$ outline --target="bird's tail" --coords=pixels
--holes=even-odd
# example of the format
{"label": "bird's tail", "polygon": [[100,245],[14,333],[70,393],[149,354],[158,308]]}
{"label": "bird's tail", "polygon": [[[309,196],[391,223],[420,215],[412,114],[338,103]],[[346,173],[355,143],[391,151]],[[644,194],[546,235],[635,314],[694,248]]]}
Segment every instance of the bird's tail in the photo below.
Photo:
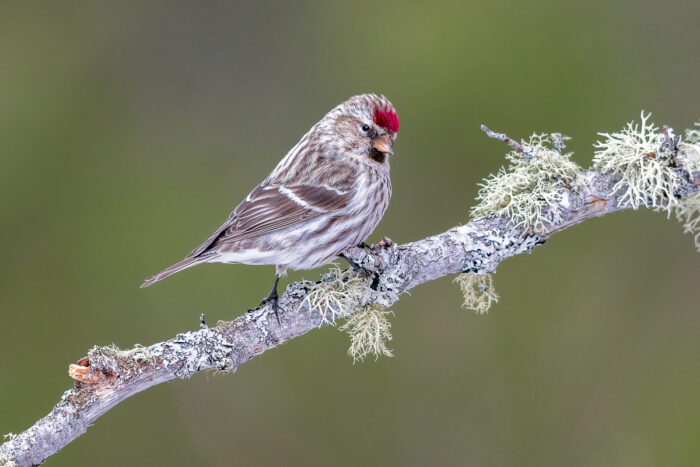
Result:
{"label": "bird's tail", "polygon": [[147,287],[173,274],[185,269],[189,267],[197,264],[203,262],[203,258],[201,256],[197,257],[193,257],[187,258],[169,267],[155,275],[151,277],[146,279],[140,287],[143,288]]}

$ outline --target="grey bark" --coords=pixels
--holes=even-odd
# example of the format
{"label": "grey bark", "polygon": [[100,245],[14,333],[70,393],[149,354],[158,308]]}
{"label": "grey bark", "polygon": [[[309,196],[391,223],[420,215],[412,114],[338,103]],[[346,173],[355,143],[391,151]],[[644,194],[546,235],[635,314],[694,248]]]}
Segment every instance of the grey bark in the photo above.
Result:
{"label": "grey bark", "polygon": [[[109,355],[94,350],[70,369],[72,376],[77,379],[74,387],[66,391],[52,411],[29,428],[0,446],[0,464],[23,466],[39,464],[85,432],[89,425],[111,408],[130,396],[150,387],[175,378],[187,378],[200,371],[211,369],[233,372],[242,364],[256,356],[285,342],[322,326],[324,321],[319,311],[310,312],[302,302],[313,283],[303,281],[291,284],[279,301],[281,326],[277,322],[272,308],[268,305],[217,326],[179,334],[172,339],[141,349],[138,353]],[[507,218],[495,216],[484,217],[431,237],[403,245],[389,244],[375,246],[370,251],[353,248],[346,253],[359,265],[378,274],[377,288],[364,295],[362,306],[374,303],[389,306],[398,300],[400,294],[426,282],[451,274],[463,272],[492,273],[503,259],[526,252],[543,243],[554,233],[584,220],[631,207],[619,201],[619,194],[612,191],[616,177],[584,170],[585,188],[577,192],[566,191],[561,204],[564,219],[543,233],[533,233],[513,227]],[[700,190],[700,172],[690,174],[679,169],[685,182],[674,195],[680,199]]]}

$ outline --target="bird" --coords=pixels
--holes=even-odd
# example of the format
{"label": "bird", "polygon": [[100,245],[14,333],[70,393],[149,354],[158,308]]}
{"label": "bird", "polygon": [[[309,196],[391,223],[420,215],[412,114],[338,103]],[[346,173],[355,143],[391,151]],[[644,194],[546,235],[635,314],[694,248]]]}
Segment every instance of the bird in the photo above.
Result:
{"label": "bird", "polygon": [[373,94],[359,94],[351,97],[331,110],[306,133],[287,153],[268,176],[253,189],[212,235],[183,259],[144,281],[140,288],[149,286],[177,272],[202,263],[220,263],[276,266],[273,288],[260,304],[271,303],[279,322],[277,288],[279,280],[290,270],[307,270],[329,264],[339,257],[346,259],[357,270],[357,265],[342,253],[351,246],[365,246],[365,241],[381,220],[389,204],[392,191],[389,163],[399,128],[398,114],[386,96]]}

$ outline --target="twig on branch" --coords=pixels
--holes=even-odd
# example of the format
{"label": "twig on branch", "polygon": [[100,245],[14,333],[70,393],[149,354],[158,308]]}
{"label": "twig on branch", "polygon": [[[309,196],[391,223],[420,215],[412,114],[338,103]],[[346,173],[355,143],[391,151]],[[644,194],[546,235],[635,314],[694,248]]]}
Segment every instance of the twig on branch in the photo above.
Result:
{"label": "twig on branch", "polygon": [[553,149],[558,153],[561,154],[566,147],[565,140],[570,138],[560,133],[556,132],[551,134],[552,144]]}
{"label": "twig on branch", "polygon": [[[112,347],[96,347],[69,369],[70,376],[75,379],[75,386],[67,391],[50,413],[25,431],[13,437],[0,446],[0,466],[26,466],[39,464],[85,432],[89,425],[107,411],[128,397],[150,387],[175,378],[187,378],[200,371],[212,369],[233,373],[242,364],[266,351],[317,328],[332,324],[334,315],[348,316],[329,302],[325,309],[309,308],[311,300],[305,300],[317,284],[307,281],[292,283],[279,300],[279,325],[270,304],[215,327],[206,327],[202,316],[200,330],[182,333],[167,341],[123,351]],[[558,219],[541,232],[515,224],[506,215],[489,215],[431,237],[401,245],[385,240],[368,250],[353,247],[345,253],[357,264],[375,275],[376,286],[357,296],[357,310],[369,305],[388,307],[398,300],[399,296],[420,284],[451,274],[467,272],[492,273],[501,261],[544,243],[552,234],[585,220],[635,206],[620,187],[620,175],[592,170],[580,172],[580,180],[575,188],[564,188],[557,206]],[[687,171],[680,167],[674,167],[680,181],[670,194],[677,202],[700,191],[700,170]],[[481,126],[489,136],[504,141],[519,152],[524,148],[514,140]],[[338,279],[326,277],[324,283]]]}
{"label": "twig on branch", "polygon": [[482,124],[480,128],[484,132],[486,133],[488,137],[499,140],[504,142],[518,152],[522,152],[525,150],[521,144],[509,137],[504,133],[498,133],[493,131],[489,129],[486,125]]}
{"label": "twig on branch", "polygon": [[680,135],[673,135],[673,130],[666,125],[662,125],[663,136],[664,135],[662,146],[660,149],[663,152],[678,151],[679,145],[681,139]]}

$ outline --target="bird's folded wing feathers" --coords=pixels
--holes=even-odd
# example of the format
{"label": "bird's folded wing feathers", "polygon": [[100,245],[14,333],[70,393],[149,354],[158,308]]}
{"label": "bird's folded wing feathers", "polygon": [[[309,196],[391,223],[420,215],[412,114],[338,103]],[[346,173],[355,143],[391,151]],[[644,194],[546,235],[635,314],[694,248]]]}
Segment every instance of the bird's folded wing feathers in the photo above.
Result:
{"label": "bird's folded wing feathers", "polygon": [[296,185],[292,186],[272,185],[259,185],[248,196],[230,215],[227,221],[205,242],[190,253],[187,257],[196,257],[205,252],[215,244],[227,243],[251,238],[307,221],[333,211],[340,210],[348,206],[352,195],[351,191],[341,191],[331,187],[314,185]]}

